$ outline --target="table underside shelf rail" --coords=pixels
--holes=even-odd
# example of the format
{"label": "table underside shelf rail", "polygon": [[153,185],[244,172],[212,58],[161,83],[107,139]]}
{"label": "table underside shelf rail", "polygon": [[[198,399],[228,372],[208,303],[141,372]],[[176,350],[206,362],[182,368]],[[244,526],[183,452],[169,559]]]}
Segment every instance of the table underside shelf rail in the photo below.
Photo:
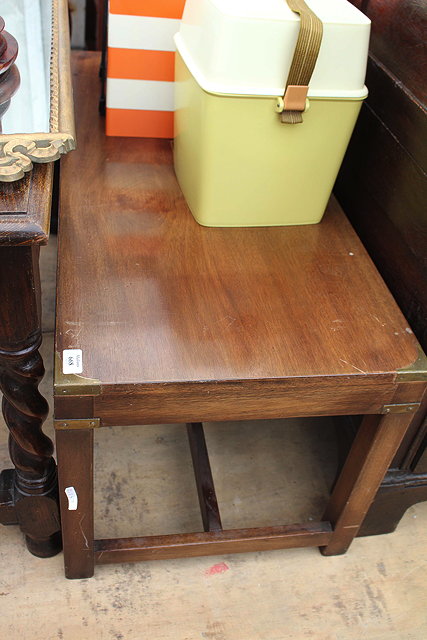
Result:
{"label": "table underside shelf rail", "polygon": [[332,535],[332,528],[329,522],[298,524],[229,530],[223,530],[220,515],[203,427],[202,423],[187,423],[187,432],[191,452],[204,532],[126,538],[95,540],[94,547],[96,564],[142,560],[167,559],[192,556],[200,556],[313,546],[322,546],[328,543]]}
{"label": "table underside shelf rail", "polygon": [[95,564],[104,564],[120,562],[129,562],[215,555],[318,546],[322,547],[327,546],[332,537],[332,528],[329,522],[301,524],[267,527],[179,534],[126,538],[105,539],[95,540],[94,545]]}

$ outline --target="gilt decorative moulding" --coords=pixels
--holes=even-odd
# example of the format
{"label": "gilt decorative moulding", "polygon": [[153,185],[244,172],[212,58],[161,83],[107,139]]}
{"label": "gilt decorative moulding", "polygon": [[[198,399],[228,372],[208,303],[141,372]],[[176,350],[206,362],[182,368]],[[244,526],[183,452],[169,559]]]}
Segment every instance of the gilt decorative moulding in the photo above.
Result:
{"label": "gilt decorative moulding", "polygon": [[75,133],[70,66],[70,48],[67,0],[2,0],[0,9],[0,182],[12,182],[20,179],[33,168],[33,163],[45,163],[53,161],[75,148]]}

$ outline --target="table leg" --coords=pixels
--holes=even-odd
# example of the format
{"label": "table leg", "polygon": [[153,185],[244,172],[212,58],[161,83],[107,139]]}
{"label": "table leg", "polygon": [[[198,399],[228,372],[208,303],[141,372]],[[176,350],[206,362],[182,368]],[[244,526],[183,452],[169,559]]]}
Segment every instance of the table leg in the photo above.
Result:
{"label": "table leg", "polygon": [[43,362],[38,350],[42,339],[40,320],[41,315],[39,265],[39,246],[21,246],[0,248],[0,387],[3,394],[3,415],[9,431],[9,451],[15,469],[3,471],[0,477],[0,524],[19,524],[26,537],[27,545],[32,554],[41,557],[49,557],[61,551],[61,542],[56,464],[53,459],[53,443],[42,431],[42,425],[48,413],[48,404],[38,390],[38,385],[44,374]]}
{"label": "table leg", "polygon": [[[416,504],[427,500],[427,457],[423,464],[422,458],[427,446],[427,396],[425,396],[418,411],[413,416],[413,420],[381,485],[359,531],[357,536],[369,536],[390,533],[394,531],[408,508]],[[357,419],[353,416],[341,416],[335,418],[337,439],[339,444],[339,452],[340,468],[345,461],[357,432]]]}
{"label": "table leg", "polygon": [[[64,556],[65,576],[70,579],[88,578],[94,575],[94,497],[93,456],[94,436],[93,429],[56,430],[56,445],[58,460],[61,510],[64,547]],[[71,504],[66,494],[66,489],[73,492],[75,504]]]}
{"label": "table leg", "polygon": [[321,549],[323,555],[336,555],[345,553],[359,530],[369,508],[397,450],[413,418],[412,414],[404,413],[379,416],[375,415],[365,416],[360,426],[349,454],[333,491],[323,519],[331,522],[334,529],[333,535],[329,544]]}

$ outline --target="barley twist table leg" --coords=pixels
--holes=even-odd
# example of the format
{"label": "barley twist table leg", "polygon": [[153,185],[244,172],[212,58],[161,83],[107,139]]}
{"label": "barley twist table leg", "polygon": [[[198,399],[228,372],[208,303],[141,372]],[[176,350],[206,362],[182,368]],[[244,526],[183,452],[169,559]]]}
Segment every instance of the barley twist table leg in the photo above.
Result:
{"label": "barley twist table leg", "polygon": [[44,374],[43,362],[38,350],[41,342],[38,266],[38,249],[30,247],[1,248],[0,294],[3,302],[0,312],[0,388],[3,394],[3,415],[9,431],[9,451],[15,469],[3,471],[0,477],[0,522],[4,524],[19,524],[26,537],[28,549],[35,555],[45,557],[53,555],[61,549],[61,544],[56,466],[52,457],[54,444],[42,431],[42,426],[48,412],[48,404],[38,390],[38,385]]}

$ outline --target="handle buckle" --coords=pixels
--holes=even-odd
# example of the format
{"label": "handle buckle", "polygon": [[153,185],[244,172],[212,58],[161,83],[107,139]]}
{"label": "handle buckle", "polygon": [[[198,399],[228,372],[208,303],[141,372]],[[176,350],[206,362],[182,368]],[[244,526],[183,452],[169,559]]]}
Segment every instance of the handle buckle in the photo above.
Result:
{"label": "handle buckle", "polygon": [[285,92],[284,97],[284,110],[295,111],[299,111],[303,112],[306,107],[306,101],[309,87],[306,85],[288,85]]}

